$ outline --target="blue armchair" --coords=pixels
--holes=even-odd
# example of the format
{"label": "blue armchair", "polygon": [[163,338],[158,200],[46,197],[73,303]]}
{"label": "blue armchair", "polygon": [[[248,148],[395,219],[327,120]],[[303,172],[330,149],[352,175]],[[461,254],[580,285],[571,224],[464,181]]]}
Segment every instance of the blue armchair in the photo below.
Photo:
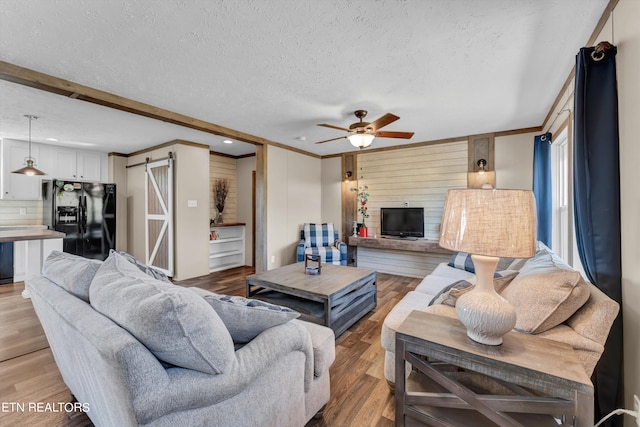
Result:
{"label": "blue armchair", "polygon": [[320,255],[323,264],[347,265],[347,245],[339,240],[339,235],[332,223],[315,224],[305,223],[301,232],[301,239],[297,247],[297,262],[303,262],[306,254],[311,254]]}

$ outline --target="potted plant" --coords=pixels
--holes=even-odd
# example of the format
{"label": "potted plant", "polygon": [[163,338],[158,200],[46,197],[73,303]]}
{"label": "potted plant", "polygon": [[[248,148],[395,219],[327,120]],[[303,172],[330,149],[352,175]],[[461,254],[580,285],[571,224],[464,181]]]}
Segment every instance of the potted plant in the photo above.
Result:
{"label": "potted plant", "polygon": [[225,201],[229,191],[229,178],[217,178],[214,182],[214,199],[216,208],[218,212],[215,222],[220,224],[223,223],[222,214],[225,205]]}
{"label": "potted plant", "polygon": [[350,191],[358,191],[356,196],[357,200],[357,211],[361,213],[363,218],[362,222],[362,226],[360,227],[359,234],[360,237],[368,237],[368,229],[366,225],[365,220],[369,217],[367,203],[369,198],[368,187],[367,185],[363,186],[359,186],[358,188],[351,188]]}

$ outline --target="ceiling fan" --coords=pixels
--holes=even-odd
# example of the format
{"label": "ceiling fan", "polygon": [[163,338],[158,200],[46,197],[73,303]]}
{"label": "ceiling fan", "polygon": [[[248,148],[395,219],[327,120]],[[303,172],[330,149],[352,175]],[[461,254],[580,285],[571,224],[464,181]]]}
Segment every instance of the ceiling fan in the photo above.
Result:
{"label": "ceiling fan", "polygon": [[356,147],[362,149],[368,147],[372,142],[375,137],[384,138],[395,138],[410,139],[414,134],[414,132],[380,131],[379,129],[390,124],[399,119],[395,114],[388,113],[371,123],[363,121],[367,114],[367,110],[357,110],[353,113],[360,121],[350,125],[348,129],[328,124],[317,124],[321,126],[348,132],[346,136],[315,142],[319,144],[344,138],[348,138],[351,143]]}

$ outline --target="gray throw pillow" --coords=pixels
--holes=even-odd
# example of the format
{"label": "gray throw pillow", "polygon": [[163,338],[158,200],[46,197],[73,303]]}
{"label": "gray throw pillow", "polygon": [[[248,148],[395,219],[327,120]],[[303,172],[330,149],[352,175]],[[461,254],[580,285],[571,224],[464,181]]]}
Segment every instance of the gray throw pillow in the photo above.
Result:
{"label": "gray throw pillow", "polygon": [[232,337],[234,342],[239,343],[249,342],[266,329],[285,323],[300,316],[298,312],[288,308],[254,299],[250,299],[237,296],[229,296],[216,294],[199,288],[188,288],[203,297],[206,302],[210,304],[222,320]]}
{"label": "gray throw pillow", "polygon": [[89,303],[89,287],[96,273],[103,262],[85,258],[75,255],[58,251],[52,251],[45,261],[42,271],[43,276],[55,283],[73,295]]}
{"label": "gray throw pillow", "polygon": [[110,253],[116,252],[127,260],[133,264],[144,273],[156,279],[169,283],[171,282],[165,273],[157,269],[142,263],[130,254],[126,252],[122,251],[116,251],[111,248]]}
{"label": "gray throw pillow", "polygon": [[220,318],[203,299],[186,288],[157,280],[143,273],[139,269],[118,253],[111,253],[96,274],[90,288],[90,300],[93,307],[129,332],[151,351],[160,360],[181,367],[211,374],[224,373],[231,365],[235,357],[232,339]]}
{"label": "gray throw pillow", "polygon": [[[429,304],[430,306],[440,304],[455,307],[458,298],[465,293],[470,291],[475,288],[477,277],[474,276],[466,280],[462,280],[455,282],[444,288],[433,298]],[[495,273],[500,275],[494,278],[493,282],[495,291],[500,295],[504,290],[514,279],[518,275],[518,271],[510,271],[506,270],[500,273]]]}

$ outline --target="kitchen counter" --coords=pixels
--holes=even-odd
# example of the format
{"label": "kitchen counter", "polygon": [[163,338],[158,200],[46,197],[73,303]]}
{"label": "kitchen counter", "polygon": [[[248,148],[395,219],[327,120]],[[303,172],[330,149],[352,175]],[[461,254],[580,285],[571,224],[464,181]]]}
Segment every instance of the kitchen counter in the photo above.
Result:
{"label": "kitchen counter", "polygon": [[57,231],[42,229],[19,229],[1,230],[0,228],[0,242],[10,242],[25,241],[36,240],[59,239],[64,238],[65,234]]}
{"label": "kitchen counter", "polygon": [[[64,233],[47,229],[43,226],[2,226],[0,229],[0,243],[13,242],[13,281],[16,282],[24,281],[41,274],[43,263],[53,250],[63,251],[63,243]],[[22,294],[24,298],[30,298],[26,289]]]}

